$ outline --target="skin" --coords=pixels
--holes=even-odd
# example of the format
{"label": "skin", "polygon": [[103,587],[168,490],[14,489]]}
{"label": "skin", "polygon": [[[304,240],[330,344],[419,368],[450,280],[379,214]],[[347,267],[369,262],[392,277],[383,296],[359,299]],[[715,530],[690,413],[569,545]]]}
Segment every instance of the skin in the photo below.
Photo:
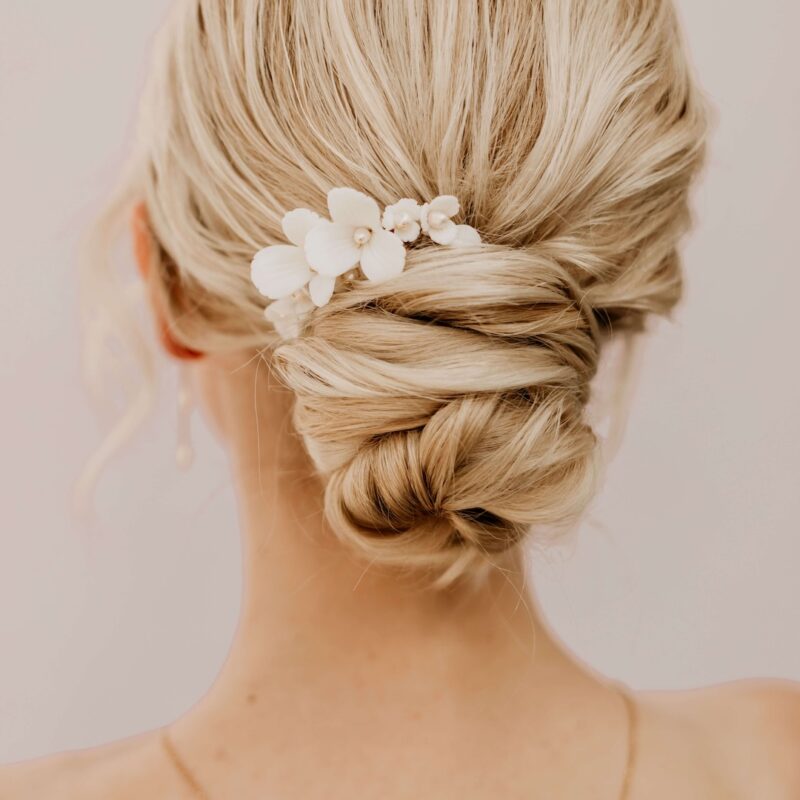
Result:
{"label": "skin", "polygon": [[[169,728],[177,749],[210,798],[340,800],[366,797],[405,798],[617,800],[627,757],[627,718],[621,696],[609,683],[577,661],[545,627],[518,564],[506,574],[496,573],[476,594],[460,588],[440,595],[423,592],[415,581],[363,563],[339,543],[322,518],[320,484],[290,427],[290,396],[270,378],[268,365],[246,353],[200,357],[186,353],[208,418],[226,444],[241,507],[245,586],[240,624],[226,664],[206,696]],[[800,796],[800,688],[788,683],[746,682],[688,692],[638,694],[637,757],[630,800],[723,799],[789,800]],[[166,756],[155,731],[96,749],[73,752],[0,769],[0,800],[130,800],[160,796],[178,800],[198,797]],[[136,239],[144,279],[153,280],[145,247]],[[154,312],[162,340],[169,335],[156,306]],[[165,349],[177,357],[181,348],[166,340]]]}

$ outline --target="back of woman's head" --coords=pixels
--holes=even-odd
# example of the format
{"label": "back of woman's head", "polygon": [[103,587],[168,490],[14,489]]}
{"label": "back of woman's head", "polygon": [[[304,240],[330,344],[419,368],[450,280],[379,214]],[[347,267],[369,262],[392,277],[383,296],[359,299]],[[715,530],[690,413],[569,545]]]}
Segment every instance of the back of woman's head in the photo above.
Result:
{"label": "back of woman's head", "polygon": [[376,561],[433,568],[454,575],[514,547],[531,527],[560,525],[576,518],[592,494],[596,441],[583,415],[601,344],[610,331],[639,328],[647,314],[669,312],[682,294],[677,244],[688,223],[687,191],[700,163],[706,124],[704,104],[690,76],[671,5],[665,0],[329,0],[181,0],[162,36],[159,57],[143,107],[142,160],[136,177],[161,249],[164,295],[171,328],[182,344],[204,351],[268,346],[279,341],[263,315],[264,301],[250,282],[249,262],[258,249],[281,240],[280,219],[295,206],[323,211],[330,187],[351,186],[384,203],[451,193],[460,199],[465,221],[481,232],[482,246],[460,249],[422,245],[409,248],[405,273],[385,283],[358,282],[313,313],[298,338],[278,345],[273,362],[296,397],[295,424],[326,483],[326,511],[334,529]]}

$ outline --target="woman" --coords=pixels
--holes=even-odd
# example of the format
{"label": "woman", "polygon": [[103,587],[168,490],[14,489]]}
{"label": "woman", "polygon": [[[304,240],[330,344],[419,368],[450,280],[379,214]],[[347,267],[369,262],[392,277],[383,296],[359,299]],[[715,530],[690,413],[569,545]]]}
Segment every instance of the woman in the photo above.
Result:
{"label": "woman", "polygon": [[[669,313],[682,294],[678,246],[688,225],[687,194],[702,161],[707,111],[688,69],[671,5],[665,0],[385,0],[273,0],[181,0],[164,31],[143,109],[140,149],[111,217],[132,214],[136,254],[162,344],[182,364],[197,397],[228,449],[240,500],[245,553],[245,601],[237,637],[217,683],[187,715],[159,731],[100,748],[8,768],[0,774],[1,798],[408,798],[792,798],[800,796],[800,693],[790,685],[751,683],[680,693],[632,694],[581,665],[545,628],[525,587],[521,543],[576,521],[593,492],[598,445],[584,413],[603,347],[618,337],[636,335],[651,314]],[[116,294],[103,299],[107,318],[120,326]]]}

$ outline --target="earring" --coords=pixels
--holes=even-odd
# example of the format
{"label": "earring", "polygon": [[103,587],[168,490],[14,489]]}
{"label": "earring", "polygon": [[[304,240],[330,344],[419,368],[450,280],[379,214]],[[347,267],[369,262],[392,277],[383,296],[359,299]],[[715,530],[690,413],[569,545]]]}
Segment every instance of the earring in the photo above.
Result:
{"label": "earring", "polygon": [[191,438],[191,416],[193,408],[193,400],[188,371],[185,367],[180,369],[177,396],[177,443],[175,455],[177,467],[184,472],[190,468],[194,460],[194,451]]}

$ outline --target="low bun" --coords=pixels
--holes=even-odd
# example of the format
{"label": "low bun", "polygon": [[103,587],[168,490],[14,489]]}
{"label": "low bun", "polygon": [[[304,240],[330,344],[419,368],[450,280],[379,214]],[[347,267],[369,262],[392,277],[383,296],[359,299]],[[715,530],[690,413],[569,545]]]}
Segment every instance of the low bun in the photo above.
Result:
{"label": "low bun", "polygon": [[486,245],[473,248],[419,248],[410,252],[406,272],[398,279],[378,285],[357,282],[316,313],[301,338],[277,348],[276,367],[296,396],[295,422],[320,472],[326,477],[326,510],[334,529],[371,559],[386,563],[446,569],[491,559],[518,544],[531,526],[559,526],[578,516],[593,492],[595,438],[582,415],[598,356],[598,328],[591,310],[581,305],[581,288],[564,267],[530,249]]}

